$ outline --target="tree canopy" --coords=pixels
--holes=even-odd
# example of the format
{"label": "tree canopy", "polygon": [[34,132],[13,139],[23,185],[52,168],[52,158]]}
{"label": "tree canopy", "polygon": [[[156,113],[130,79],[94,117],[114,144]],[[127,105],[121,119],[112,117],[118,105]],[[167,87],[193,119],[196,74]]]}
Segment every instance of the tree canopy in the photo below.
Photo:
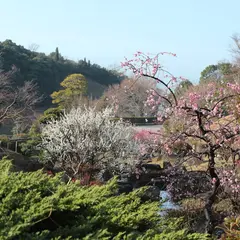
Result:
{"label": "tree canopy", "polygon": [[102,99],[98,102],[99,107],[114,106],[115,110],[115,115],[122,117],[138,117],[155,116],[158,109],[153,109],[149,108],[146,104],[147,99],[149,94],[148,95],[149,90],[154,91],[157,96],[161,89],[157,89],[156,83],[154,81],[150,81],[142,78],[135,81],[131,79],[126,79],[122,80],[120,84],[116,84],[109,87],[104,93]]}
{"label": "tree canopy", "polygon": [[232,64],[230,63],[226,63],[222,62],[224,63],[219,63],[214,65],[210,65],[208,66],[201,72],[200,83],[208,82],[213,81],[225,81],[225,83],[228,79],[229,81],[228,77],[232,72]]}
{"label": "tree canopy", "polygon": [[[2,65],[2,70],[9,71],[14,64],[19,70],[15,81],[17,86],[21,86],[26,81],[30,81],[32,80],[36,82],[39,88],[40,94],[45,94],[45,100],[41,104],[51,104],[50,94],[55,91],[59,90],[59,83],[69,75],[75,73],[83,74],[87,80],[90,79],[104,86],[107,86],[111,84],[115,84],[120,82],[122,78],[116,71],[108,70],[96,64],[93,64],[85,59],[77,62],[64,58],[61,54],[58,48],[53,52],[48,55],[43,53],[29,50],[9,40],[6,40],[0,43],[0,49]],[[87,94],[91,95],[91,88]],[[102,92],[98,94],[94,93],[100,96]],[[99,92],[103,90],[99,88]]]}
{"label": "tree canopy", "polygon": [[174,91],[175,95],[183,95],[189,88],[193,86],[192,82],[186,79],[186,80],[181,81],[177,86]]}
{"label": "tree canopy", "polygon": [[83,96],[85,96],[87,92],[87,81],[85,77],[81,74],[72,74],[68,76],[59,84],[64,88],[51,94],[51,96],[53,100],[52,102],[63,106],[67,104],[71,104],[72,100],[76,97]]}

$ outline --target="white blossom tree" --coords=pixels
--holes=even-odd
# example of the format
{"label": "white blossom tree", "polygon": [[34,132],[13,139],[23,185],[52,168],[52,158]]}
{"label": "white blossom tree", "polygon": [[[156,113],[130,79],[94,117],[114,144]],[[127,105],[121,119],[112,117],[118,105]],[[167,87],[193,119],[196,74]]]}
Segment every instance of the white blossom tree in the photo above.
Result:
{"label": "white blossom tree", "polygon": [[104,169],[110,169],[113,173],[120,170],[124,166],[133,167],[139,151],[139,146],[138,141],[134,138],[135,134],[134,128],[129,124],[119,121],[115,121],[111,120],[113,111],[109,108],[99,112],[92,108],[84,108],[82,107],[73,109],[69,112],[64,114],[59,120],[52,120],[42,128],[42,144],[45,154],[45,161],[50,161],[54,166],[58,166],[67,174],[70,179],[75,178],[82,178],[86,169],[91,179]]}

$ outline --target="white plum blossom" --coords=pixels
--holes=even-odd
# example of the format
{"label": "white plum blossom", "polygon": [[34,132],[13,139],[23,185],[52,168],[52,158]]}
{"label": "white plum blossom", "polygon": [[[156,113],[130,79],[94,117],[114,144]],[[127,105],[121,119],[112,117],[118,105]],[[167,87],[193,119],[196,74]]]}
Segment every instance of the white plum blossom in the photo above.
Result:
{"label": "white plum blossom", "polygon": [[42,144],[45,154],[46,160],[51,162],[55,165],[57,165],[66,172],[68,176],[75,177],[81,174],[79,169],[86,165],[100,169],[110,169],[113,171],[120,169],[122,165],[133,166],[139,152],[139,146],[138,141],[134,139],[135,131],[131,125],[122,121],[115,121],[110,118],[113,116],[113,109],[108,108],[100,112],[97,111],[93,108],[81,108],[72,109],[69,113],[64,114],[57,120],[52,120],[42,128]]}

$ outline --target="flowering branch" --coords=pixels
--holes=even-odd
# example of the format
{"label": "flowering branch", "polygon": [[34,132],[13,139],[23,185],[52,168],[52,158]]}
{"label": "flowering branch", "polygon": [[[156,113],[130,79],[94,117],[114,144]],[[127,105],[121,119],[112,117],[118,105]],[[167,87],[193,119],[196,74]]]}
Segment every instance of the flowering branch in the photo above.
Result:
{"label": "flowering branch", "polygon": [[[159,62],[159,57],[167,53],[160,53],[152,57],[141,52],[135,54],[136,59],[128,60],[121,65],[125,68],[132,71],[136,77],[143,76],[154,80],[166,88],[165,94],[156,95],[160,98],[155,98],[155,94],[152,90],[148,99],[148,105],[159,109],[158,120],[167,119],[158,134],[158,138],[153,141],[158,148],[161,147],[161,152],[170,156],[178,149],[177,155],[181,162],[184,162],[183,158],[202,159],[205,154],[208,159],[208,172],[212,181],[214,178],[214,183],[212,191],[205,203],[206,229],[210,233],[213,229],[212,220],[212,206],[216,197],[220,185],[220,181],[216,169],[216,155],[226,149],[230,149],[235,152],[240,150],[240,144],[235,144],[240,142],[239,136],[240,130],[239,126],[240,110],[239,98],[240,94],[240,85],[236,83],[227,84],[209,83],[210,84],[196,86],[189,90],[183,96],[175,96],[174,91],[173,84],[184,79],[181,77],[177,78],[165,71]],[[198,150],[194,144],[193,140],[199,144],[203,145],[204,150]],[[176,56],[177,55],[168,52],[168,55]],[[161,73],[164,78],[159,77]],[[164,105],[167,101],[168,106]],[[171,79],[166,81],[162,79]]]}

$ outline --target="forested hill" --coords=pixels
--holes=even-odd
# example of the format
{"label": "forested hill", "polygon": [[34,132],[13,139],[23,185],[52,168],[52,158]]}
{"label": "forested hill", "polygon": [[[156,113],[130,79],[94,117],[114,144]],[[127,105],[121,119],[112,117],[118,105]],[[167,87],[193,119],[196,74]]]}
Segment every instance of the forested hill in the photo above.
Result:
{"label": "forested hill", "polygon": [[27,80],[34,80],[38,84],[40,93],[45,95],[46,98],[43,104],[48,105],[51,101],[49,95],[54,91],[59,90],[59,83],[68,75],[74,73],[81,73],[90,81],[88,93],[94,97],[99,97],[106,86],[121,82],[121,75],[115,71],[104,68],[96,64],[92,64],[89,60],[84,59],[77,62],[64,58],[59,51],[58,48],[53,52],[48,55],[38,52],[29,50],[21,46],[14,43],[10,40],[6,40],[0,43],[0,52],[1,62],[3,70],[9,70],[14,64],[19,70],[16,77],[17,85],[22,85],[23,82]]}

